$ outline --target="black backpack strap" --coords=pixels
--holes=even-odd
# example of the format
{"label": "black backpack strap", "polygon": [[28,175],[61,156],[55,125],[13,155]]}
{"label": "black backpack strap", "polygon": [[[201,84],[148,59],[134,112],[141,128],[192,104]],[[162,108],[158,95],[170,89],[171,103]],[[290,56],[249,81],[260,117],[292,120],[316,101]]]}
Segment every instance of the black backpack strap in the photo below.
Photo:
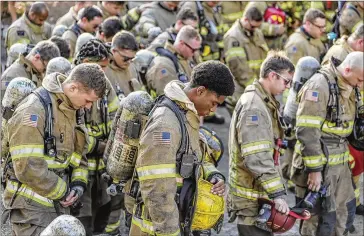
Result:
{"label": "black backpack strap", "polygon": [[186,83],[188,81],[184,73],[180,72],[179,63],[178,65],[178,60],[177,56],[168,50],[162,47],[158,47],[157,46],[156,51],[158,54],[158,55],[167,57],[168,58],[173,62],[175,69],[178,75],[178,78],[181,82]]}
{"label": "black backpack strap", "polygon": [[68,29],[75,33],[77,37],[81,35],[81,30],[80,26],[76,23],[72,25],[71,28]]}
{"label": "black backpack strap", "polygon": [[39,99],[43,106],[45,110],[45,118],[44,139],[44,153],[49,156],[54,157],[52,156],[56,156],[56,140],[54,136],[53,135],[53,122],[54,118],[52,106],[52,101],[49,93],[44,87],[40,87],[35,90],[32,93],[36,95]]}

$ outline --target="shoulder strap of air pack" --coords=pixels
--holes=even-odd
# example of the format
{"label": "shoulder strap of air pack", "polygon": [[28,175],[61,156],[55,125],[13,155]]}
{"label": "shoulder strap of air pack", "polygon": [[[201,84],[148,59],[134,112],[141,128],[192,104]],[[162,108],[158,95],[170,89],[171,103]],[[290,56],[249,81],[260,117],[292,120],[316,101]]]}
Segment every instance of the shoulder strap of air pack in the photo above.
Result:
{"label": "shoulder strap of air pack", "polygon": [[52,106],[52,101],[49,93],[44,87],[40,87],[35,90],[32,93],[36,95],[39,99],[43,106],[45,110],[45,118],[44,139],[44,144],[45,154],[49,155],[50,156],[55,156],[56,152],[55,139],[53,135],[53,120],[54,118]]}
{"label": "shoulder strap of air pack", "polygon": [[177,56],[168,50],[162,47],[158,47],[157,46],[156,51],[158,54],[158,55],[167,57],[168,58],[173,62],[175,69],[178,75],[178,78],[181,82],[186,83],[187,81],[187,79],[183,72],[181,74],[179,67],[178,60]]}

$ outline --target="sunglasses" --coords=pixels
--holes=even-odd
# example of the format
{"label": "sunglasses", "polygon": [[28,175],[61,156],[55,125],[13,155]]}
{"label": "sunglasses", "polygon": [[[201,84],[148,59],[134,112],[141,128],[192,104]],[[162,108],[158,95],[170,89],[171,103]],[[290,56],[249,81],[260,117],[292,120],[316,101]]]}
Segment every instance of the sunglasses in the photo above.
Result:
{"label": "sunglasses", "polygon": [[120,55],[118,56],[122,57],[124,62],[128,62],[134,59],[134,57],[128,57],[124,55],[122,55],[120,51],[116,50],[115,51]]}
{"label": "sunglasses", "polygon": [[292,81],[293,80],[289,79],[285,78],[285,77],[278,73],[272,70],[271,71],[273,72],[279,77],[283,79],[284,80],[284,84],[287,85],[285,86],[290,85],[291,87]]}
{"label": "sunglasses", "polygon": [[201,49],[199,48],[196,49],[192,47],[190,45],[185,42],[182,42],[194,53],[199,50]]}

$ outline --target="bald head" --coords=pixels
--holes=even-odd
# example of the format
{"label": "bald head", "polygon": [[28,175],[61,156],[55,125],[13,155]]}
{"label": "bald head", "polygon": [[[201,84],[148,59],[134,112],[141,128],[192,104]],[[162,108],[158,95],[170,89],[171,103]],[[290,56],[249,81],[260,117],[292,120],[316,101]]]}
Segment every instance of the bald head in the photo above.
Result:
{"label": "bald head", "polygon": [[41,26],[44,24],[48,17],[49,10],[47,6],[44,2],[36,2],[32,4],[29,10],[28,17],[34,24]]}
{"label": "bald head", "polygon": [[364,70],[363,72],[364,64],[364,52],[360,52],[356,51],[358,52],[351,52],[340,65],[338,68],[339,71],[348,84],[349,84],[353,87],[361,87],[363,86],[364,74],[363,76]]}
{"label": "bald head", "polygon": [[37,15],[40,15],[46,12],[47,12],[48,14],[49,10],[47,6],[44,2],[36,2],[32,4],[29,10],[29,12],[31,12]]}

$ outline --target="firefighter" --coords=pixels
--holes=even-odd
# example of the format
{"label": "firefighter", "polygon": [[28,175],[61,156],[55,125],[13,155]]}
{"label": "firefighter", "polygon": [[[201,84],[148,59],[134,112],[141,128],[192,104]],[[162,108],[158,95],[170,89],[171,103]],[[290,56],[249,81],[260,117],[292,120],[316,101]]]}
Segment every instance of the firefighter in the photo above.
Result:
{"label": "firefighter", "polygon": [[179,32],[173,45],[167,41],[164,48],[160,48],[161,52],[157,51],[161,55],[154,58],[146,74],[146,78],[150,92],[152,97],[156,97],[164,93],[165,86],[172,80],[179,80],[184,83],[190,81],[192,69],[189,62],[193,56],[195,52],[199,50],[201,46],[201,38],[197,30],[190,26],[184,26]]}
{"label": "firefighter", "polygon": [[[75,130],[77,125],[76,118],[76,109],[91,108],[92,102],[103,96],[106,86],[106,76],[98,65],[82,65],[75,68],[68,77],[60,74],[51,74],[43,79],[41,93],[29,95],[20,103],[7,123],[6,130],[10,151],[9,167],[6,174],[6,186],[3,201],[5,207],[10,213],[10,220],[14,235],[38,235],[60,214],[69,212],[69,208],[80,198],[86,189],[87,179],[87,168],[85,162],[81,162],[82,149],[76,152]],[[51,123],[46,121],[56,118],[58,122]],[[50,113],[48,104],[51,104],[52,113]]]}
{"label": "firefighter", "polygon": [[27,78],[35,83],[38,87],[42,85],[43,74],[46,70],[47,63],[53,58],[61,56],[58,47],[53,43],[49,41],[42,41],[37,44],[30,52],[25,58],[21,53],[18,59],[4,72],[1,78],[2,85],[1,88],[2,93],[1,95],[1,99],[3,98],[5,90],[9,82],[13,79],[17,77],[23,77]]}
{"label": "firefighter", "polygon": [[229,181],[228,210],[231,217],[229,221],[232,222],[237,218],[237,223],[239,235],[243,236],[258,235],[273,235],[271,232],[265,231],[255,226],[255,221],[259,212],[258,197],[267,197],[271,199],[275,202],[275,208],[284,214],[288,214],[289,210],[287,202],[286,190],[283,183],[283,177],[281,176],[279,162],[279,144],[283,137],[283,130],[279,120],[279,103],[274,96],[283,93],[285,89],[290,87],[294,71],[294,66],[290,60],[281,52],[274,52],[269,54],[262,64],[259,80],[255,80],[252,85],[248,86],[236,105],[233,115],[229,132],[229,153],[230,167],[229,172],[230,176]]}
{"label": "firefighter", "polygon": [[[105,230],[110,212],[110,197],[106,194],[107,183],[100,177],[105,171],[105,165],[102,158],[109,132],[111,124],[118,106],[118,99],[110,81],[106,78],[106,92],[104,96],[92,104],[91,108],[85,111],[84,118],[87,130],[89,141],[87,151],[87,155],[89,176],[89,180],[87,190],[80,200],[84,204],[80,211],[73,214],[81,221],[85,228],[87,236],[91,235],[96,232],[99,233]],[[75,59],[74,64],[77,65],[85,63],[96,63],[105,71],[108,65],[111,55],[108,48],[99,39],[94,39],[89,41],[81,47]]]}
{"label": "firefighter", "polygon": [[[193,182],[201,176],[201,172],[191,166],[196,159],[202,161],[201,150],[199,146],[199,117],[208,115],[217,108],[217,105],[222,103],[227,95],[231,95],[234,89],[233,76],[227,67],[220,62],[208,61],[198,65],[193,69],[191,81],[188,85],[175,80],[167,84],[165,91],[166,99],[171,99],[176,111],[164,106],[156,107],[152,114],[146,127],[141,134],[138,155],[136,162],[136,170],[140,184],[140,196],[134,208],[130,235],[178,235],[182,233],[188,235],[190,230],[189,203],[184,207],[180,205],[191,201],[196,196],[193,192],[187,199],[183,199],[176,202],[176,194],[186,193],[188,186],[194,186]],[[222,196],[224,192],[224,181],[217,177],[212,180],[211,193]],[[186,154],[181,159],[181,166],[176,160],[181,141],[187,145],[182,151]],[[179,122],[184,116],[186,120],[185,125]],[[182,132],[189,141],[183,138]],[[193,173],[193,168],[198,172]],[[203,216],[209,218],[208,214]],[[184,110],[183,114],[180,109]]]}
{"label": "firefighter", "polygon": [[364,15],[364,2],[360,1],[356,2],[348,2],[346,3],[342,12],[339,19],[340,27],[340,35],[349,35],[356,30],[357,27],[361,24],[362,24]]}
{"label": "firefighter", "polygon": [[79,11],[83,8],[90,6],[92,6],[92,2],[82,1],[77,1],[79,2],[75,2],[75,5],[69,9],[69,11],[64,15],[57,20],[56,25],[56,26],[61,25],[63,25],[67,27],[68,28],[70,27],[78,21],[77,16]]}
{"label": "firefighter", "polygon": [[175,41],[178,33],[184,25],[191,25],[192,27],[197,28],[198,24],[198,18],[196,14],[189,8],[182,8],[178,13],[176,17],[176,21],[174,25],[172,27],[168,28],[154,39],[147,49],[153,52],[155,52],[156,47],[163,47],[167,41],[171,43],[173,45]]}
{"label": "firefighter", "polygon": [[51,37],[52,29],[51,25],[46,22],[48,16],[49,10],[46,4],[41,2],[36,2],[31,5],[30,9],[23,14],[19,19],[12,23],[7,32],[5,44],[8,51],[12,45],[16,43],[32,44],[36,44],[41,41],[49,39]]}
{"label": "firefighter", "polygon": [[326,28],[326,16],[320,10],[310,8],[305,14],[303,21],[303,25],[298,29],[289,37],[287,42],[285,46],[285,50],[288,56],[295,65],[301,57],[307,56],[311,56],[321,62],[326,52],[324,45],[320,39],[321,35],[325,32]]}
{"label": "firefighter", "polygon": [[138,46],[135,37],[129,32],[125,31],[121,31],[114,36],[111,47],[112,47],[111,51],[113,56],[113,59],[108,66],[105,71],[105,72],[115,91],[120,100],[131,92],[135,91],[140,90],[142,86],[142,82],[137,79],[137,77],[133,77],[133,72],[130,67],[130,62],[134,59]]}
{"label": "firefighter", "polygon": [[224,36],[225,59],[228,66],[234,75],[236,88],[233,96],[227,98],[227,104],[230,114],[232,114],[235,106],[241,95],[247,86],[251,84],[259,75],[259,70],[263,61],[266,56],[269,49],[264,39],[264,37],[260,29],[259,29],[262,23],[263,18],[261,12],[255,7],[250,7],[245,13],[243,17],[236,21],[232,27]]}
{"label": "firefighter", "polygon": [[100,9],[94,6],[90,6],[85,8],[84,8],[82,12],[80,12],[80,16],[78,21],[71,26],[62,36],[69,44],[70,46],[70,54],[72,58],[75,57],[75,47],[78,36],[85,32],[91,33],[93,34],[95,33],[102,22],[102,13]]}
{"label": "firefighter", "polygon": [[310,220],[304,221],[300,228],[300,234],[305,235],[346,235],[354,222],[356,203],[349,164],[349,151],[346,139],[352,132],[357,107],[355,102],[356,93],[363,85],[363,52],[352,52],[342,62],[332,57],[329,64],[325,65],[303,86],[298,95],[297,100],[299,104],[297,113],[296,132],[297,141],[293,158],[291,176],[292,181],[296,184],[296,200],[299,201],[305,197],[308,191],[319,192],[321,196],[313,210],[314,214]]}

